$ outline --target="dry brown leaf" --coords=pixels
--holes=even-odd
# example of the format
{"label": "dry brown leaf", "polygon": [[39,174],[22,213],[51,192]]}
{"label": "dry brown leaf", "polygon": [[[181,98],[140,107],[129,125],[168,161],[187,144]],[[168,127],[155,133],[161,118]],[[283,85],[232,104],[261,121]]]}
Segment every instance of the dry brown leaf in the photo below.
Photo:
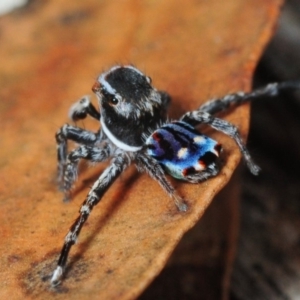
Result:
{"label": "dry brown leaf", "polygon": [[162,299],[199,299],[199,295],[203,295],[203,299],[228,299],[230,290],[231,274],[234,261],[239,230],[240,172],[235,171],[234,175],[229,182],[214,199],[199,222],[190,230],[184,235],[172,254],[163,270],[159,275],[142,294],[139,299],[143,300]]}
{"label": "dry brown leaf", "polygon": [[[239,151],[230,139],[210,130],[210,134],[224,145],[225,151],[224,157],[225,165],[217,177],[198,185],[185,184],[173,181],[179,191],[188,201],[190,208],[186,214],[178,213],[174,205],[157,184],[146,175],[138,175],[133,167],[116,182],[93,212],[81,234],[79,243],[72,249],[66,280],[58,289],[50,288],[48,280],[53,269],[65,234],[77,214],[79,206],[100,169],[86,170],[80,178],[74,200],[68,204],[61,202],[62,195],[57,191],[55,183],[56,159],[53,133],[66,121],[66,114],[72,102],[88,92],[97,74],[115,63],[133,63],[152,77],[155,87],[168,91],[173,98],[171,117],[177,117],[185,111],[195,108],[209,98],[242,89],[249,89],[253,69],[265,45],[273,31],[281,0],[177,1],[137,1],[132,0],[116,1],[57,1],[49,0],[44,2],[32,1],[27,7],[0,19],[1,101],[1,158],[0,203],[1,229],[0,261],[2,269],[0,276],[0,299],[45,299],[51,297],[58,299],[68,297],[74,299],[96,298],[103,299],[135,299],[160,271],[183,234],[198,221],[216,193],[227,183],[240,158]],[[243,106],[226,115],[226,119],[237,125],[245,138],[247,133],[249,114],[248,106]]]}

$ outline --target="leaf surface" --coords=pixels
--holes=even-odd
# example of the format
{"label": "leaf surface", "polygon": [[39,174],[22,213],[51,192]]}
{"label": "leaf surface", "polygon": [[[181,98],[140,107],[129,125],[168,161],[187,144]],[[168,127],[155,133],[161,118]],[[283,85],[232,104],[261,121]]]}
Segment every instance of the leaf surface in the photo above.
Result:
{"label": "leaf surface", "polygon": [[[272,34],[282,0],[176,1],[136,1],[132,0],[116,1],[49,1],[44,2],[32,1],[28,6],[0,19],[1,38],[0,103],[1,122],[0,191],[0,208],[1,228],[0,261],[2,268],[0,284],[0,299],[48,299],[50,295],[54,299],[92,299],[96,294],[98,299],[135,299],[163,268],[172,252],[182,237],[201,217],[215,195],[226,185],[240,159],[240,153],[232,140],[207,128],[203,131],[222,143],[224,148],[224,166],[217,177],[197,185],[188,184],[172,181],[189,205],[188,213],[179,213],[172,202],[155,182],[145,174],[139,175],[133,167],[121,176],[94,210],[71,253],[65,281],[57,290],[49,287],[49,277],[54,268],[64,237],[77,214],[80,205],[93,182],[105,166],[86,168],[80,176],[73,200],[68,203],[61,202],[62,196],[55,185],[56,159],[54,135],[58,128],[66,122],[68,109],[73,102],[83,95],[89,93],[94,80],[99,73],[117,63],[132,63],[152,77],[154,86],[170,93],[173,99],[169,115],[175,119],[188,110],[195,109],[210,98],[241,90],[249,90],[252,74],[258,59]],[[224,117],[238,127],[243,137],[247,135],[250,108],[246,105],[228,112]],[[98,129],[95,122],[84,121],[83,127]]]}

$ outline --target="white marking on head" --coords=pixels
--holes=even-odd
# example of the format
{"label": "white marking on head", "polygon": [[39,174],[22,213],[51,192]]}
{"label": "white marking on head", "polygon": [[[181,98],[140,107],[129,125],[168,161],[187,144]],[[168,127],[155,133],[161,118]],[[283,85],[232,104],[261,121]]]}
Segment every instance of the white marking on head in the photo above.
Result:
{"label": "white marking on head", "polygon": [[123,66],[118,66],[118,65],[113,67],[106,72],[102,73],[98,78],[98,82],[107,90],[107,92],[112,94],[117,95],[117,93],[115,89],[105,80],[106,76],[118,69],[121,68],[125,68],[134,70],[136,72],[142,76],[146,77],[141,71],[134,67],[129,65]]}
{"label": "white marking on head", "polygon": [[104,87],[107,92],[113,95],[116,95],[117,93],[115,89],[107,82],[105,78],[106,74],[105,72],[104,74],[100,75],[100,77],[98,79],[99,83]]}

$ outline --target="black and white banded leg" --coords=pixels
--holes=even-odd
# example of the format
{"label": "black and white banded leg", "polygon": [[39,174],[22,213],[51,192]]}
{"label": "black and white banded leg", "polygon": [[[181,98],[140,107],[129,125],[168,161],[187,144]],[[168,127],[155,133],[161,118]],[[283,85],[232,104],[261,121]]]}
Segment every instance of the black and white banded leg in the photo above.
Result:
{"label": "black and white banded leg", "polygon": [[93,145],[97,141],[101,141],[101,137],[99,133],[96,133],[89,131],[67,124],[63,125],[57,132],[55,137],[56,137],[57,148],[58,170],[58,181],[63,189],[63,180],[65,167],[67,160],[67,140],[71,140],[80,144],[89,145]]}
{"label": "black and white banded leg", "polygon": [[165,176],[165,172],[164,171],[158,162],[153,158],[143,153],[138,153],[136,157],[136,164],[139,170],[145,171],[146,172],[154,179],[158,182],[165,191],[174,201],[179,211],[187,211],[188,207],[183,198],[178,195],[175,189],[168,181]]}
{"label": "black and white banded leg", "polygon": [[88,160],[92,162],[101,162],[106,160],[111,154],[111,146],[108,142],[103,141],[98,147],[86,145],[82,145],[70,152],[67,156],[63,179],[63,188],[65,196],[65,200],[69,199],[69,193],[73,185],[77,178],[78,174],[78,164],[80,159],[84,159]]}
{"label": "black and white banded leg", "polygon": [[181,120],[195,126],[199,124],[208,124],[213,128],[229,136],[234,139],[240,150],[244,158],[249,169],[254,175],[258,175],[260,169],[253,161],[248,150],[243,142],[241,137],[238,131],[237,127],[226,121],[212,116],[209,113],[197,110],[198,111],[192,111],[185,114],[181,117]]}
{"label": "black and white banded leg", "polygon": [[266,85],[266,86],[247,93],[243,92],[239,92],[231,94],[226,95],[222,98],[213,99],[203,104],[198,110],[204,112],[206,112],[210,114],[214,114],[223,111],[227,110],[230,106],[239,105],[245,102],[247,102],[263,97],[270,97],[277,96],[281,91],[288,90],[300,90],[300,85],[299,81],[286,81],[288,82],[277,83],[273,83]]}
{"label": "black and white banded leg", "polygon": [[100,176],[91,189],[81,207],[79,212],[79,216],[74,222],[65,238],[65,239],[60,255],[57,266],[55,270],[51,279],[51,282],[53,286],[57,285],[62,279],[65,267],[70,249],[75,244],[83,225],[86,221],[95,205],[98,204],[101,199],[105,193],[112,184],[118,177],[131,163],[131,159],[128,154],[121,151],[116,154],[111,163],[104,171]]}

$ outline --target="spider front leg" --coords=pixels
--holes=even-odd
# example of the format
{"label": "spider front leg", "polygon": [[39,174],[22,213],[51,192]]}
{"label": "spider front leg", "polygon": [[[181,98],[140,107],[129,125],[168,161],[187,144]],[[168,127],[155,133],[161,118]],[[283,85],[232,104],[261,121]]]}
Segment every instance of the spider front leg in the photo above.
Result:
{"label": "spider front leg", "polygon": [[119,152],[121,153],[117,153],[111,163],[104,171],[99,178],[94,184],[92,188],[88,194],[86,199],[83,203],[80,209],[79,213],[79,217],[74,222],[65,238],[65,241],[61,251],[57,266],[55,270],[51,279],[51,284],[54,286],[58,284],[62,279],[68,256],[69,252],[71,248],[75,243],[83,226],[95,205],[99,202],[105,193],[112,184],[117,178],[130,164],[131,160],[127,154],[122,151]]}
{"label": "spider front leg", "polygon": [[188,112],[181,117],[181,120],[190,124],[194,126],[200,124],[207,124],[219,131],[229,136],[234,139],[238,146],[245,160],[247,165],[250,170],[254,175],[258,175],[260,169],[253,161],[248,150],[243,142],[238,130],[235,126],[228,122],[224,120],[211,116],[209,113],[197,110],[197,111]]}
{"label": "spider front leg", "polygon": [[150,176],[158,182],[165,191],[174,201],[179,211],[187,211],[188,207],[183,198],[180,197],[177,193],[175,189],[166,179],[164,171],[158,162],[153,158],[141,152],[137,154],[136,161],[138,169],[141,169],[142,171],[146,171]]}
{"label": "spider front leg", "polygon": [[88,160],[92,162],[101,162],[105,160],[110,156],[111,150],[110,144],[106,142],[102,142],[99,146],[94,146],[82,145],[70,152],[67,157],[64,173],[63,180],[63,189],[65,196],[65,200],[68,200],[70,195],[70,191],[73,185],[77,178],[78,172],[78,164],[80,159],[84,159]]}
{"label": "spider front leg", "polygon": [[96,141],[100,140],[100,135],[71,125],[66,124],[60,128],[57,132],[55,136],[57,145],[58,173],[58,181],[61,188],[63,189],[63,182],[65,167],[67,160],[67,140],[71,140],[80,144],[89,145],[93,145]]}

